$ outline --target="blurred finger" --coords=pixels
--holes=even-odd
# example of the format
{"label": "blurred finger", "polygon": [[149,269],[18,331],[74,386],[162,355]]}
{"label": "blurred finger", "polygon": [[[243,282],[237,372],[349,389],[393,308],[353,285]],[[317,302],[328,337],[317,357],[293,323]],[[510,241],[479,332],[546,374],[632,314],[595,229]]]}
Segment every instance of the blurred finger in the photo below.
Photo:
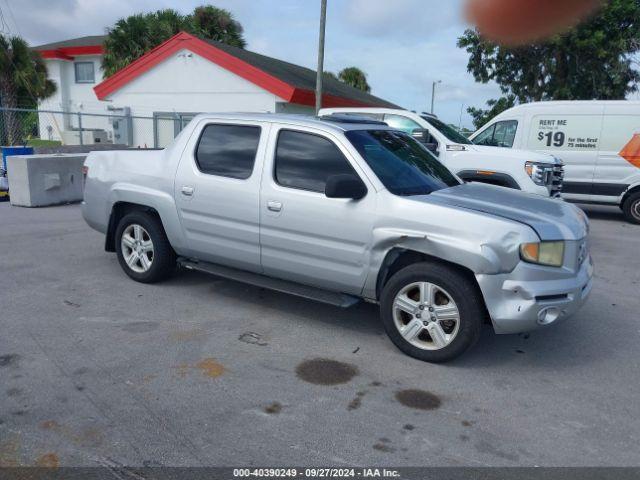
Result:
{"label": "blurred finger", "polygon": [[566,30],[579,22],[603,4],[602,0],[467,0],[466,13],[468,20],[476,25],[484,37],[503,44],[514,45],[535,41]]}

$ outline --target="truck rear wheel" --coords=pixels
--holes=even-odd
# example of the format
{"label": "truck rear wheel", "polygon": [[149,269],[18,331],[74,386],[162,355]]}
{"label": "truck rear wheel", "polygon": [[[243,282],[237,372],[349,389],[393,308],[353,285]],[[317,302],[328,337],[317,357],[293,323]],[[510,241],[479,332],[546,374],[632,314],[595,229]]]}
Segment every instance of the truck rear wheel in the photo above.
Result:
{"label": "truck rear wheel", "polygon": [[640,192],[637,192],[630,195],[625,201],[622,206],[623,211],[626,219],[631,223],[640,224]]}
{"label": "truck rear wheel", "polygon": [[479,336],[484,316],[484,310],[481,296],[473,282],[464,275],[448,266],[423,262],[409,266],[396,273],[384,287],[380,305],[382,318],[385,330],[395,345],[407,355],[428,362],[443,362],[459,356],[476,342]]}
{"label": "truck rear wheel", "polygon": [[144,283],[154,283],[166,279],[176,271],[176,256],[167,238],[160,221],[154,216],[142,211],[127,214],[120,221],[116,230],[115,243],[118,260],[125,273],[134,280]]}

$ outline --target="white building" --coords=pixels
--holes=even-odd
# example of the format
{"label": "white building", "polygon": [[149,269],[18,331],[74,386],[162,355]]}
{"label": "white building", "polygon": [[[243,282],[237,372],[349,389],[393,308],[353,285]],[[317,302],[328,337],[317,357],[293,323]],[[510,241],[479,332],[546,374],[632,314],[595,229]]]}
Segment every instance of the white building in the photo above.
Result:
{"label": "white building", "polygon": [[[40,103],[40,109],[74,112],[124,115],[121,122],[110,122],[108,117],[81,116],[82,128],[100,129],[93,137],[136,146],[166,146],[195,114],[202,112],[228,112],[235,111],[313,113],[316,71],[217,42],[204,40],[181,32],[107,79],[103,79],[101,67],[103,37],[87,37],[35,47],[45,59],[51,77],[58,85],[57,95]],[[325,107],[360,106],[398,107],[325,75],[323,102]],[[40,134],[42,138],[79,139],[77,115],[64,115],[40,114]],[[51,128],[51,117],[58,119],[60,128]],[[92,134],[85,134],[87,144],[92,138]]]}
{"label": "white building", "polygon": [[[89,36],[34,47],[45,60],[49,77],[57,86],[57,92],[51,97],[39,103],[40,110],[105,114],[108,103],[97,100],[93,88],[103,80],[101,64],[104,36]],[[40,113],[39,118],[39,131],[41,139],[59,140],[63,139],[64,143],[75,144],[79,143],[78,115],[65,115],[46,113]],[[82,116],[82,127],[107,130],[109,126],[108,117],[98,117]]]}

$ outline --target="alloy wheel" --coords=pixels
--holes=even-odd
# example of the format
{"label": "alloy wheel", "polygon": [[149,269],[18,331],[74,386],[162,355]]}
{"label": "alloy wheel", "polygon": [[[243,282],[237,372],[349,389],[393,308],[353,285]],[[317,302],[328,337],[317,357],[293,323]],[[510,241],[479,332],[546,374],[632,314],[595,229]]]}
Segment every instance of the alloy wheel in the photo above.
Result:
{"label": "alloy wheel", "polygon": [[123,258],[130,269],[138,273],[146,273],[151,267],[153,262],[154,252],[154,247],[150,236],[146,229],[140,225],[136,224],[131,224],[126,227],[122,235],[121,242],[121,247]]}
{"label": "alloy wheel", "polygon": [[393,317],[396,328],[405,340],[416,347],[427,350],[439,350],[449,345],[458,334],[460,325],[460,313],[458,307],[449,293],[440,287],[430,282],[416,282],[406,286],[397,293],[393,303]]}

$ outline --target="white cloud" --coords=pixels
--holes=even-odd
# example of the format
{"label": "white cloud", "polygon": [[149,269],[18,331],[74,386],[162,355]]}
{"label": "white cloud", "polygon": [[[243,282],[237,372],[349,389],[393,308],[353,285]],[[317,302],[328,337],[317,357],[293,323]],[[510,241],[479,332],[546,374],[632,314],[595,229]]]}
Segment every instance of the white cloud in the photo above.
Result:
{"label": "white cloud", "polygon": [[439,30],[453,22],[457,22],[460,5],[460,1],[422,0],[395,0],[391,1],[359,0],[350,0],[347,4],[344,19],[349,26],[362,34],[378,37],[394,36],[400,39],[408,39],[418,36],[430,36]]}
{"label": "white cloud", "polygon": [[[374,94],[410,109],[426,110],[431,102],[431,81],[440,79],[436,97],[436,112],[446,121],[458,124],[461,104],[481,106],[489,99],[500,94],[496,86],[476,84],[466,70],[467,54],[456,47],[456,40],[466,27],[460,13],[463,0],[329,0],[327,25],[326,70],[337,71],[347,66],[358,66],[366,72]],[[19,28],[12,33],[19,33],[34,45],[86,35],[101,34],[118,19],[136,13],[172,7],[186,14],[201,4],[211,3],[230,10],[244,26],[248,49],[312,68],[316,65],[318,22],[320,7],[319,0],[176,0],[0,0],[0,6],[9,5]],[[462,124],[471,125],[465,113]]]}

